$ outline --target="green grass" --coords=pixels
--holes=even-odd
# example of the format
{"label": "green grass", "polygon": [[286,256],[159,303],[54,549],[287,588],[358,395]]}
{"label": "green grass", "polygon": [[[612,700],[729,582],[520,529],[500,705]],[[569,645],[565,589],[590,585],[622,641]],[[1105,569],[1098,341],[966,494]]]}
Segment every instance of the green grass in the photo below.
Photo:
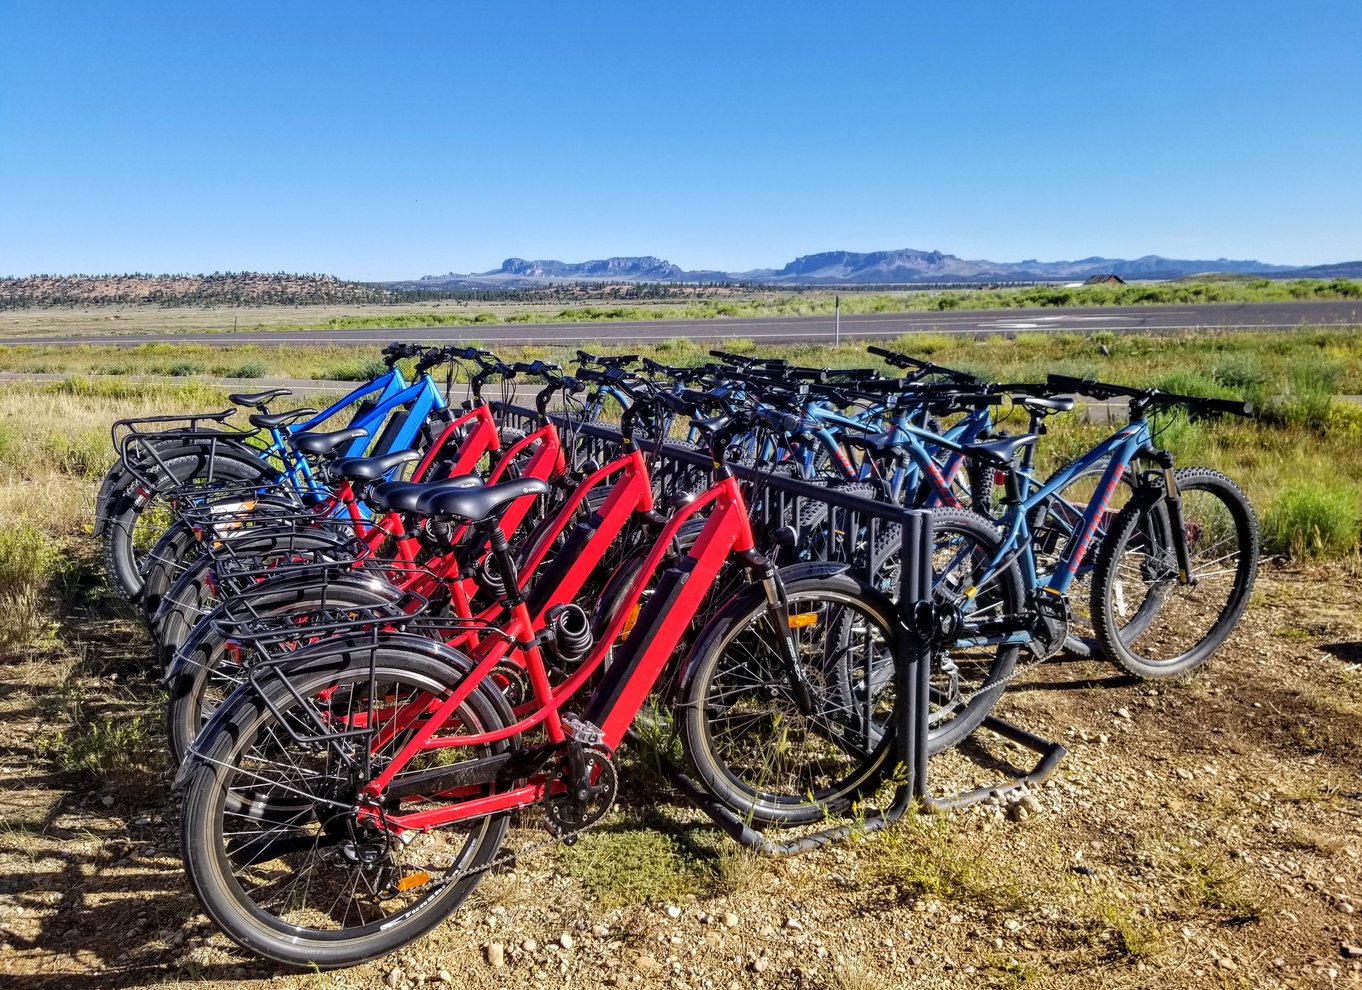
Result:
{"label": "green grass", "polygon": [[78,719],[64,732],[48,738],[44,746],[44,754],[65,772],[83,773],[102,778],[145,769],[154,762],[158,749],[149,721],[139,713],[128,716],[103,715],[92,724],[84,724]]}
{"label": "green grass", "polygon": [[575,878],[603,904],[613,906],[653,902],[674,902],[709,885],[714,878],[714,870],[670,835],[652,828],[647,824],[625,818],[582,834],[575,845],[561,849],[560,858],[564,872]]}
{"label": "green grass", "polygon": [[1129,907],[1115,901],[1105,900],[1096,905],[1098,920],[1115,936],[1119,950],[1126,956],[1139,960],[1148,960],[1157,956],[1164,946],[1164,932],[1156,923],[1130,913]]}
{"label": "green grass", "polygon": [[1338,484],[1337,480],[1321,476],[1294,481],[1273,499],[1262,521],[1264,541],[1269,548],[1297,556],[1327,557],[1356,553],[1362,538],[1362,496],[1355,485]]}
{"label": "green grass", "polygon": [[435,326],[470,326],[502,324],[832,315],[839,295],[842,313],[851,314],[1020,308],[1045,308],[1316,300],[1362,299],[1362,281],[1307,279],[1284,281],[1264,279],[1228,279],[1220,280],[1082,287],[1043,286],[1007,289],[919,290],[884,292],[817,290],[765,291],[716,299],[701,299],[684,303],[588,304],[545,310],[514,311],[487,309],[475,312],[434,309],[368,316],[338,316],[323,320],[271,325],[271,330],[403,328]]}
{"label": "green grass", "polygon": [[[1162,335],[1021,333],[1013,338],[911,333],[891,343],[903,351],[1000,381],[1039,380],[1052,371],[1135,385],[1155,384],[1180,392],[1251,400],[1259,412],[1257,420],[1196,422],[1165,416],[1158,421],[1159,437],[1184,464],[1202,464],[1226,472],[1246,490],[1263,523],[1265,547],[1270,553],[1334,557],[1358,551],[1362,494],[1362,404],[1338,396],[1362,394],[1362,330],[1305,328],[1287,332],[1184,332]],[[62,349],[27,346],[0,350],[0,368],[26,369],[36,366],[87,373],[104,366],[153,371],[177,361],[217,368],[251,366],[280,377],[361,381],[383,370],[374,346],[273,347],[145,344],[121,348],[87,346]],[[156,395],[157,407],[210,408],[222,402],[219,391],[193,382],[149,387],[94,373],[58,384],[61,393],[75,399],[128,399]],[[793,344],[775,348],[736,338],[722,343],[722,349],[748,353],[778,353],[799,365],[887,367],[866,353],[863,344]],[[1111,431],[1107,424],[1086,422],[1079,416],[1055,416],[1040,447],[1040,468],[1047,472],[1089,448]],[[546,359],[570,365],[577,345],[596,351],[622,350],[575,339],[565,344],[497,347],[506,361]],[[36,458],[20,424],[0,419],[0,468],[22,473]],[[660,342],[646,352],[667,363],[692,366],[709,360],[710,343],[682,338]],[[91,469],[77,442],[70,453],[57,441],[36,453],[37,464],[59,461],[63,471],[76,475]],[[1025,418],[1016,413],[1002,427],[1014,431],[1026,428]],[[322,400],[309,394],[307,405]]]}
{"label": "green grass", "polygon": [[953,822],[948,817],[913,814],[894,826],[871,837],[862,866],[876,884],[893,884],[899,888],[900,897],[929,897],[958,902],[972,902],[993,910],[1017,910],[1026,907],[1026,897],[1019,883],[1000,868],[986,845],[977,839],[967,837],[953,830]]}

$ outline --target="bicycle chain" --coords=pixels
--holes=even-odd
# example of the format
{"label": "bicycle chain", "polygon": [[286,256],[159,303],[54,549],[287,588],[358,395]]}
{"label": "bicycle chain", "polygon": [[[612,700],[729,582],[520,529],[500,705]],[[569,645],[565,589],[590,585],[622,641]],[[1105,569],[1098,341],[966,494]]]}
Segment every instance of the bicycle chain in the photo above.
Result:
{"label": "bicycle chain", "polygon": [[[570,846],[574,844],[579,836],[594,828],[607,817],[614,807],[618,790],[616,789],[606,806],[594,820],[578,828],[563,832],[551,834],[549,838],[532,843],[523,848],[501,854],[481,866],[465,869],[442,880],[441,887],[511,864],[520,858],[559,844]],[[196,759],[206,763],[231,769],[226,762],[195,753],[191,750],[186,759]]]}

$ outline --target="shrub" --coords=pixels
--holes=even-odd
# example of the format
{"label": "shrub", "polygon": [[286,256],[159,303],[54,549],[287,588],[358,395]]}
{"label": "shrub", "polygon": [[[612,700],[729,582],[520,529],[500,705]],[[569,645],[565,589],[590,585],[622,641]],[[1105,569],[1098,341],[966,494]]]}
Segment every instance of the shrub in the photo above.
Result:
{"label": "shrub", "polygon": [[248,379],[254,379],[261,378],[268,374],[268,367],[262,361],[249,361],[237,366],[226,373],[225,377]]}
{"label": "shrub", "polygon": [[17,427],[7,422],[0,422],[0,462],[15,463],[18,457],[22,438],[22,434]]}
{"label": "shrub", "polygon": [[1239,351],[1226,354],[1220,358],[1211,370],[1211,378],[1216,384],[1233,391],[1250,395],[1268,382],[1268,376],[1259,357],[1255,353]]}
{"label": "shrub", "polygon": [[8,652],[28,645],[41,636],[48,628],[48,623],[41,613],[42,599],[50,587],[58,561],[56,552],[39,530],[27,525],[0,530],[0,651]]}
{"label": "shrub", "polygon": [[1362,536],[1362,496],[1353,486],[1309,480],[1287,488],[1270,506],[1263,524],[1264,541],[1271,551],[1296,555],[1322,556],[1355,551]]}

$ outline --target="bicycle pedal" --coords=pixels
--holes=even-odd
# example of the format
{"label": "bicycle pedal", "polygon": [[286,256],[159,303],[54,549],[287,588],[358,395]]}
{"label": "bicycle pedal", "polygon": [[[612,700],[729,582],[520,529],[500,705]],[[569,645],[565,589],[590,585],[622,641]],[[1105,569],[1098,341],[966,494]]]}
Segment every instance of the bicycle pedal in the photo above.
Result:
{"label": "bicycle pedal", "polygon": [[604,735],[603,730],[591,723],[571,714],[565,714],[562,719],[563,728],[568,738],[573,741],[587,747],[604,746]]}

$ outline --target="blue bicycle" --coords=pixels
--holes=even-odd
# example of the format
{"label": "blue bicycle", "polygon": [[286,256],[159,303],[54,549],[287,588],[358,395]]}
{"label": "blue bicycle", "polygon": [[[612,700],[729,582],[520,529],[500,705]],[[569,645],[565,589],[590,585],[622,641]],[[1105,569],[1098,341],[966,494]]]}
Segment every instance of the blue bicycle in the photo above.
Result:
{"label": "blue bicycle", "polygon": [[[1100,399],[1130,398],[1130,422],[1041,483],[1023,463],[1023,454],[1038,441],[1036,432],[970,444],[963,451],[1004,476],[1000,518],[993,520],[960,509],[936,509],[933,581],[937,636],[932,677],[932,751],[956,745],[985,718],[1013,674],[1022,648],[1041,660],[1054,654],[1067,642],[1072,615],[1068,593],[1092,553],[1089,604],[1098,646],[1106,657],[1131,674],[1155,679],[1183,674],[1205,662],[1226,639],[1246,606],[1256,575],[1259,541],[1256,517],[1245,495],[1227,476],[1205,468],[1175,468],[1172,453],[1157,447],[1149,414],[1183,409],[1192,417],[1251,414],[1248,404],[1053,376],[1046,383],[1052,394],[1073,393]],[[1074,480],[1101,471],[1090,501],[1077,514],[1071,504],[1055,511]],[[1030,396],[1018,400],[1040,415],[1069,408],[1071,400]],[[1068,520],[1060,549],[1038,546],[1039,520],[1051,530]],[[1125,506],[1113,512],[1111,502],[1125,479],[1133,490]],[[892,566],[896,547],[882,551],[882,566]]]}
{"label": "blue bicycle", "polygon": [[[136,601],[143,587],[142,573],[146,555],[172,519],[167,497],[191,488],[205,495],[215,490],[265,493],[288,504],[311,505],[329,496],[329,489],[316,477],[311,458],[337,451],[347,457],[410,449],[424,432],[428,435],[447,415],[445,397],[421,363],[416,381],[408,385],[396,363],[403,358],[426,355],[426,347],[394,343],[383,350],[387,371],[319,412],[308,408],[271,415],[268,402],[289,394],[284,388],[228,396],[235,405],[257,410],[247,418],[252,430],[231,429],[225,422],[236,410],[201,415],[148,417],[118,420],[111,431],[119,459],[106,475],[96,501],[94,533],[102,538],[107,569],[129,598]],[[353,407],[349,423],[341,429],[323,433],[316,428]]]}

